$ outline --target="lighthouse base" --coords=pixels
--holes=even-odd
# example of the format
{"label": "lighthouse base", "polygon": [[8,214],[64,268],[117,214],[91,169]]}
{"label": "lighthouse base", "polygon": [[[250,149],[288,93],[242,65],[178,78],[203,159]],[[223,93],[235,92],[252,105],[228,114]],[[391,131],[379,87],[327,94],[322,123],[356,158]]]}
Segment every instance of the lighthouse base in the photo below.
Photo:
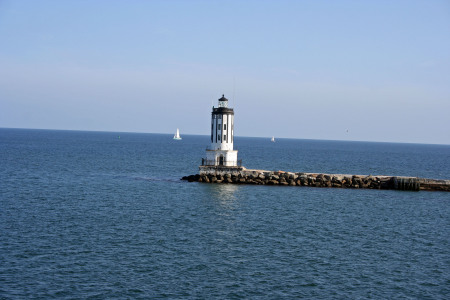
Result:
{"label": "lighthouse base", "polygon": [[230,167],[236,167],[240,164],[239,163],[237,159],[237,155],[238,151],[236,150],[207,150],[206,153],[206,159],[202,159],[202,166],[209,166]]}

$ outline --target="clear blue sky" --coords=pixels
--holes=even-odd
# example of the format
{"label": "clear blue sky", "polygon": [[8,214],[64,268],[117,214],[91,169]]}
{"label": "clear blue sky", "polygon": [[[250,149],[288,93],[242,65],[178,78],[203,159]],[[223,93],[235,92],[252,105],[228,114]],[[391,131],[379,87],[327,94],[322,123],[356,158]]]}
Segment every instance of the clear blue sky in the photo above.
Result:
{"label": "clear blue sky", "polygon": [[266,136],[319,139],[431,143],[450,144],[450,1],[260,1],[10,1],[0,0],[0,127],[173,133],[178,126],[182,134],[209,134],[210,110],[223,93],[235,107],[235,133],[239,136]]}

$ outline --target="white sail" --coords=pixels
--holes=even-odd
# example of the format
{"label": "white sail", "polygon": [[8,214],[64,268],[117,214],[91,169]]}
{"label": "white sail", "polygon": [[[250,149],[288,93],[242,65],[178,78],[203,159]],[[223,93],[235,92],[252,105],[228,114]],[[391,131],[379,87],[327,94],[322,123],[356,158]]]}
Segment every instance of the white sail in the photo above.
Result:
{"label": "white sail", "polygon": [[275,142],[275,140],[274,136],[272,136],[271,141],[271,142]]}
{"label": "white sail", "polygon": [[183,138],[181,138],[179,133],[179,129],[177,127],[176,133],[173,138],[173,139],[177,140],[181,140]]}

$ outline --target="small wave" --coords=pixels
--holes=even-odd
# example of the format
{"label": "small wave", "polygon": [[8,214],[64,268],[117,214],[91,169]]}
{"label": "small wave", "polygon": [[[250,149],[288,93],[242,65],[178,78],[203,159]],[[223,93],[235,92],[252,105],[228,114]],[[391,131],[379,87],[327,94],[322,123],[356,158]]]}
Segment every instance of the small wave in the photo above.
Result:
{"label": "small wave", "polygon": [[144,176],[139,175],[119,174],[97,173],[95,174],[91,174],[88,176],[95,177],[109,177],[114,179],[127,180],[134,180],[147,181],[162,182],[183,183],[183,181],[181,181],[181,176],[179,177],[166,177]]}
{"label": "small wave", "polygon": [[171,178],[163,177],[159,178],[153,177],[145,177],[140,176],[136,177],[133,177],[134,180],[152,181],[159,182],[168,182],[177,183],[181,183],[183,182],[179,179],[181,178]]}

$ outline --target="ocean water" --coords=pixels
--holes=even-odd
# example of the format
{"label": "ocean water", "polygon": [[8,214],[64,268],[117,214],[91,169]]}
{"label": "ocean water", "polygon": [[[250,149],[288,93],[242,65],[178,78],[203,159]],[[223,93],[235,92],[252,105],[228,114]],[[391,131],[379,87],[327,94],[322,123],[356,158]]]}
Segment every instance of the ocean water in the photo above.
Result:
{"label": "ocean water", "polygon": [[[149,299],[291,299],[295,298],[448,299],[450,294],[450,194],[442,192],[413,192],[243,185],[214,185],[179,181],[182,176],[196,174],[210,137],[185,135],[182,141],[173,141],[171,135],[153,134],[7,129],[0,129],[0,299],[112,299]],[[236,137],[235,144],[246,168],[290,171],[409,176],[450,179],[450,146],[278,139],[272,144],[269,139]]]}

